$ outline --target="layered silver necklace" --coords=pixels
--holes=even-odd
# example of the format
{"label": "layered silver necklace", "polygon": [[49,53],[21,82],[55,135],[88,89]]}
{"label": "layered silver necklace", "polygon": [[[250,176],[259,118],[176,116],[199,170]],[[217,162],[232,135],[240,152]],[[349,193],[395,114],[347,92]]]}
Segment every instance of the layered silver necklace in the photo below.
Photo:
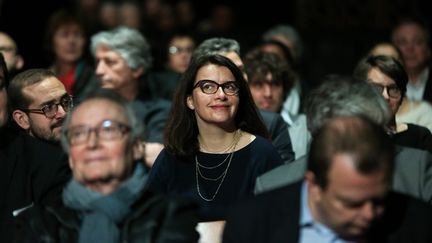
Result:
{"label": "layered silver necklace", "polygon": [[[205,201],[210,202],[214,200],[218,193],[224,181],[228,171],[237,145],[242,135],[239,128],[235,133],[233,141],[223,152],[232,151],[225,158],[224,160],[216,165],[212,166],[206,166],[198,162],[197,154],[195,155],[196,173],[196,183],[198,195]],[[200,178],[206,181],[212,181],[214,182],[220,180],[219,184],[218,184],[214,193],[210,198],[208,198],[202,195],[199,182]],[[202,169],[211,170],[216,169],[225,164],[227,161],[227,165],[224,171],[219,175],[214,178],[207,177],[202,173]]]}

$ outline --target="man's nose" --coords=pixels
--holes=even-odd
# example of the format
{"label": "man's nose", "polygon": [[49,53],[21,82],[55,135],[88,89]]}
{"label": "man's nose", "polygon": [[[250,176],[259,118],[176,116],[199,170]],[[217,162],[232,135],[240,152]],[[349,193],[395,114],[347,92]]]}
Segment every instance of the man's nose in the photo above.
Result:
{"label": "man's nose", "polygon": [[368,202],[364,204],[361,210],[361,212],[362,218],[368,221],[372,221],[375,217],[376,213],[376,209],[374,204],[372,203],[374,202]]}

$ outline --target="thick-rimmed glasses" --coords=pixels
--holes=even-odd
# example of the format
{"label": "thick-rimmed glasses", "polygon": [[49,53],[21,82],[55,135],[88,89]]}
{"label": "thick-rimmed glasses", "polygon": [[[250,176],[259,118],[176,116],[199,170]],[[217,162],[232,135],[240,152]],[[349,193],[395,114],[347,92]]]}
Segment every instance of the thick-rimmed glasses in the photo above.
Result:
{"label": "thick-rimmed glasses", "polygon": [[220,87],[222,87],[222,89],[225,94],[230,96],[238,94],[239,88],[236,82],[234,81],[229,81],[222,84],[219,84],[214,81],[210,80],[199,80],[193,87],[193,89],[199,87],[203,93],[208,94],[215,94],[219,88]]}
{"label": "thick-rimmed glasses", "polygon": [[73,107],[73,101],[72,96],[71,96],[67,94],[62,97],[58,103],[50,103],[43,106],[42,108],[38,109],[19,109],[26,112],[33,113],[44,114],[48,119],[54,118],[58,111],[58,106],[61,105],[64,111],[67,112]]}
{"label": "thick-rimmed glasses", "polygon": [[82,125],[74,126],[67,129],[65,131],[66,136],[68,141],[71,146],[79,145],[87,143],[90,137],[90,134],[94,132],[96,136],[96,138],[105,141],[109,141],[116,140],[122,138],[125,134],[129,132],[131,128],[127,125],[120,122],[115,121],[111,120],[103,120],[98,126],[94,127],[90,127]]}
{"label": "thick-rimmed glasses", "polygon": [[396,85],[392,85],[386,86],[372,82],[369,82],[369,84],[373,87],[381,94],[382,94],[383,90],[386,89],[388,94],[391,98],[400,98],[401,96],[401,91]]}

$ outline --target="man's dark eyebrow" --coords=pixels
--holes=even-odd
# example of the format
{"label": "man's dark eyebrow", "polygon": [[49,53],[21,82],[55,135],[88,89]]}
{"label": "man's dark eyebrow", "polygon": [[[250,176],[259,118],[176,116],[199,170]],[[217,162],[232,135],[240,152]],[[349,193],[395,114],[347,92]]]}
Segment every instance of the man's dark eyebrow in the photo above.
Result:
{"label": "man's dark eyebrow", "polygon": [[[56,102],[57,99],[52,99],[47,101],[46,101],[39,105],[42,107]],[[68,96],[68,93],[64,93],[58,100],[60,101],[61,100],[67,96]]]}

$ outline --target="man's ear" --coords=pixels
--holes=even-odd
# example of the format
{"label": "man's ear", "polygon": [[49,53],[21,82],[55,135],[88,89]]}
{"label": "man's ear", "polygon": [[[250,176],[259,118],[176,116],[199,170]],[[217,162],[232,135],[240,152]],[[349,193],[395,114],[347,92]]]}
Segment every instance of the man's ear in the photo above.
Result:
{"label": "man's ear", "polygon": [[144,68],[142,67],[138,68],[133,70],[133,76],[136,80],[137,79],[143,75],[144,73]]}
{"label": "man's ear", "polygon": [[310,196],[314,201],[317,200],[319,200],[321,198],[321,194],[322,190],[320,185],[317,183],[316,178],[316,177],[313,172],[309,171],[307,171],[305,175],[305,179],[307,183],[307,189]]}
{"label": "man's ear", "polygon": [[22,69],[24,65],[24,60],[22,56],[20,55],[18,55],[14,58],[16,58],[15,69],[18,70]]}
{"label": "man's ear", "polygon": [[28,114],[20,110],[14,110],[12,114],[12,116],[14,120],[22,129],[27,130],[31,127],[30,126],[29,118]]}

